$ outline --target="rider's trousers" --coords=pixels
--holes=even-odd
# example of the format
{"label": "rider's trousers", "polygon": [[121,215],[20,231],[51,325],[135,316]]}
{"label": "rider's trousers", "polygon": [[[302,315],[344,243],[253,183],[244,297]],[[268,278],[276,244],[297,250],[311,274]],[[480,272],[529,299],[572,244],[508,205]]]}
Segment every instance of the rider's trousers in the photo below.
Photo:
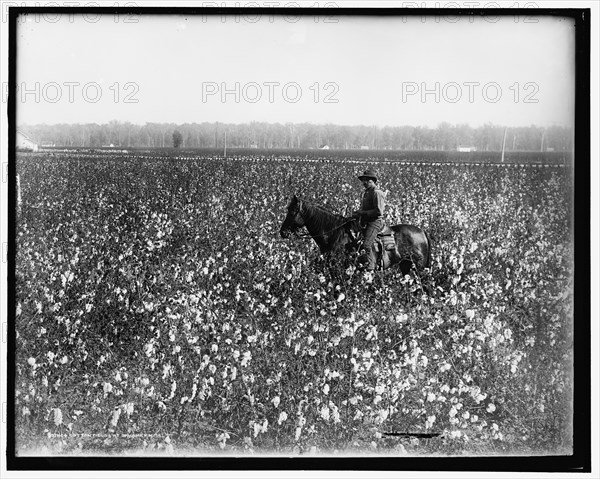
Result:
{"label": "rider's trousers", "polygon": [[363,248],[365,251],[366,256],[367,254],[368,263],[367,270],[375,270],[376,264],[376,254],[373,248],[373,243],[375,242],[377,235],[383,228],[384,222],[382,218],[378,218],[368,223],[365,229],[364,236]]}

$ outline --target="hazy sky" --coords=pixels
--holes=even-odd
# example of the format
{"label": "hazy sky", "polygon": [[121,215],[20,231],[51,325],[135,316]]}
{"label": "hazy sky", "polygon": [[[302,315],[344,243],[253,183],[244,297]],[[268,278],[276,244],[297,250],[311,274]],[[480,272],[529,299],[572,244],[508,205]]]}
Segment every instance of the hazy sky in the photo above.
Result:
{"label": "hazy sky", "polygon": [[107,15],[99,17],[63,16],[29,16],[18,19],[17,81],[21,93],[17,103],[18,124],[126,121],[141,124],[148,122],[247,122],[252,121],[435,126],[443,121],[477,126],[487,122],[514,126],[531,125],[573,125],[574,87],[574,25],[570,20],[539,16],[533,24],[513,17],[442,19],[431,17],[382,17],[334,16],[324,23],[325,17],[253,17],[149,16],[131,17]]}

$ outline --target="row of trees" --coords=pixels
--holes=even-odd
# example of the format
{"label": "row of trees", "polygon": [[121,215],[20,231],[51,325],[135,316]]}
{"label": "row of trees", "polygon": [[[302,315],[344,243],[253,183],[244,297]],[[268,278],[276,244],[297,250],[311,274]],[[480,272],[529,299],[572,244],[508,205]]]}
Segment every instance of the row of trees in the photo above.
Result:
{"label": "row of trees", "polygon": [[[180,148],[191,148],[223,147],[226,141],[227,147],[260,148],[298,148],[307,149],[327,146],[333,149],[351,149],[355,148],[413,150],[455,150],[460,146],[474,147],[480,151],[497,151],[502,149],[505,127],[489,123],[477,128],[464,124],[456,125],[441,123],[435,128],[415,126],[383,127],[358,125],[354,126],[303,123],[299,124],[254,122],[241,124],[228,124],[215,122],[177,124],[169,123],[148,123],[141,125],[126,122],[112,121],[106,124],[87,124],[23,125],[21,129],[40,145],[74,147],[145,147],[150,148],[174,146],[174,133]],[[573,144],[573,131],[569,128],[556,126],[545,128],[535,126],[508,128],[506,136],[506,151],[571,151]]]}

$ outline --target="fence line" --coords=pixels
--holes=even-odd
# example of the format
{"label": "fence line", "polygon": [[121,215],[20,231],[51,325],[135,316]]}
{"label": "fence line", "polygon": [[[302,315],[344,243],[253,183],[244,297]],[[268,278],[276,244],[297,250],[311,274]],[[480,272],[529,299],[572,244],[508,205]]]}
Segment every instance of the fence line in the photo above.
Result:
{"label": "fence line", "polygon": [[492,167],[505,168],[563,168],[571,165],[564,163],[536,163],[484,162],[480,161],[476,162],[430,161],[417,161],[390,159],[371,159],[367,158],[355,159],[336,159],[320,157],[315,158],[286,156],[279,155],[267,156],[260,155],[256,156],[238,156],[232,155],[228,157],[199,155],[174,156],[154,155],[141,155],[130,152],[113,152],[99,153],[78,152],[71,150],[52,151],[22,152],[18,154],[26,156],[44,156],[49,154],[53,157],[66,158],[104,159],[108,157],[112,159],[124,158],[128,159],[175,160],[207,160],[211,161],[222,160],[244,162],[279,162],[316,163],[337,163],[356,164],[391,165],[428,166]]}

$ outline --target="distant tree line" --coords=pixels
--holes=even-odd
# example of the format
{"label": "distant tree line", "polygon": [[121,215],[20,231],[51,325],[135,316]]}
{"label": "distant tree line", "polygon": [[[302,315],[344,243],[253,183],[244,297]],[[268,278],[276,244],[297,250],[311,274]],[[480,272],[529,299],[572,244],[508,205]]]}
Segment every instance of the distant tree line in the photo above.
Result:
{"label": "distant tree line", "polygon": [[[222,148],[226,137],[227,148],[296,148],[305,149],[327,147],[334,149],[456,150],[459,146],[473,147],[480,151],[498,151],[502,149],[505,127],[489,123],[475,128],[465,124],[453,125],[449,123],[441,123],[435,128],[408,126],[346,126],[330,124],[290,123],[274,123],[256,122],[237,124],[214,122],[176,124],[170,123],[148,123],[141,125],[126,122],[112,121],[105,124],[86,124],[24,125],[19,127],[41,146],[82,147],[144,147],[148,148],[173,147],[175,132],[180,148]],[[571,151],[573,144],[573,133],[570,128],[555,126],[546,128],[535,126],[507,128],[505,144],[506,151]]]}

